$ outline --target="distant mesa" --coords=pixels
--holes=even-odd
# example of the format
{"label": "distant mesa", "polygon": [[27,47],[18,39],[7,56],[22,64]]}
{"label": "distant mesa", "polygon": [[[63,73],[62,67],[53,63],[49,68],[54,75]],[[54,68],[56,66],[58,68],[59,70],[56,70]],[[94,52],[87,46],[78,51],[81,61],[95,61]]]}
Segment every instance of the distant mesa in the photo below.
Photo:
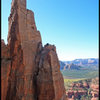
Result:
{"label": "distant mesa", "polygon": [[90,58],[88,59],[77,59],[70,61],[60,61],[60,68],[61,70],[66,69],[77,69],[75,70],[84,69],[93,69],[97,70],[99,67],[99,59],[94,58]]}
{"label": "distant mesa", "polygon": [[66,69],[71,70],[79,70],[81,67],[72,63],[70,64],[66,64],[61,61],[60,62],[60,69],[63,70],[68,70]]}

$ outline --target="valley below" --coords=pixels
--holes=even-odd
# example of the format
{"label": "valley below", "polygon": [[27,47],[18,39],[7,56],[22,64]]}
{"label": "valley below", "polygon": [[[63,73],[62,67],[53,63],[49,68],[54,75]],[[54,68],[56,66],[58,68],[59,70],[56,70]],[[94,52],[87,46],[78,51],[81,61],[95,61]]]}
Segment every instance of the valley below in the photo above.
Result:
{"label": "valley below", "polygon": [[99,70],[98,59],[92,58],[90,59],[78,59],[71,61],[60,61],[60,66],[61,66],[60,68],[61,72],[63,75],[65,88],[66,90],[66,95],[68,100],[99,100]]}
{"label": "valley below", "polygon": [[98,78],[99,74],[99,71],[97,70],[64,70],[62,71],[61,71],[63,75],[64,79],[64,83],[66,91],[66,95],[68,99],[69,100],[99,100],[99,77]]}

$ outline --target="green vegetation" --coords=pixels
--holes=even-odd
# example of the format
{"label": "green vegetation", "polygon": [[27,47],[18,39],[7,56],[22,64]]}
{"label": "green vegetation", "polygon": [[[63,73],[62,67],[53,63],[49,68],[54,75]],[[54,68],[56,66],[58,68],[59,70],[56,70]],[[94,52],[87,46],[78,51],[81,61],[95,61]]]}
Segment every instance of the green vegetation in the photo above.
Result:
{"label": "green vegetation", "polygon": [[86,94],[84,95],[78,95],[78,98],[75,98],[75,100],[91,100],[92,97],[91,92],[91,91],[95,91],[91,88],[89,87],[80,87],[79,86],[79,89],[77,85],[73,86],[72,84],[74,83],[75,84],[82,84],[83,86],[84,83],[88,83],[88,85],[90,85],[92,81],[93,84],[98,84],[98,80],[97,82],[95,78],[99,76],[99,71],[98,70],[94,70],[90,69],[88,70],[82,69],[80,70],[63,70],[61,71],[63,75],[64,79],[64,83],[66,91],[72,90],[73,91],[80,91],[78,90],[82,91],[80,90],[86,91]]}
{"label": "green vegetation", "polygon": [[[83,79],[64,79],[64,83],[65,85],[66,91],[70,90],[72,87],[72,83],[81,83],[82,84],[84,82],[89,82],[90,80],[91,79],[87,79],[81,78]],[[84,88],[82,89],[87,91],[87,94],[85,95],[79,95],[77,99],[74,100],[91,100],[91,95],[89,94],[91,90],[90,88],[88,89],[89,88]],[[75,87],[73,87],[74,92],[75,91],[79,91],[79,88]]]}
{"label": "green vegetation", "polygon": [[66,87],[70,87],[71,84],[75,82],[77,82],[81,80],[85,80],[83,79],[64,79],[65,88]]}
{"label": "green vegetation", "polygon": [[[70,85],[73,83],[79,82],[82,83],[84,81],[89,83],[90,79],[93,78],[97,77],[98,75],[98,71],[96,70],[91,70],[93,71],[87,70],[64,70],[66,71],[61,71],[64,77],[64,82],[66,90],[66,91],[70,89],[72,87]],[[76,90],[76,89],[75,88],[75,90]]]}
{"label": "green vegetation", "polygon": [[[66,90],[66,91],[70,89],[71,88],[71,84],[77,82],[81,81],[80,82],[83,80],[85,80],[85,78],[80,78],[82,79],[64,79],[64,83]],[[76,90],[76,89],[75,88],[75,90]]]}
{"label": "green vegetation", "polygon": [[80,99],[81,100],[91,100],[92,96],[93,95],[88,94],[90,95],[82,95]]}
{"label": "green vegetation", "polygon": [[99,71],[97,70],[63,70],[65,71],[61,71],[65,79],[72,79],[70,78],[74,79],[77,78],[75,79],[79,78],[83,78],[87,79],[94,78],[99,76]]}
{"label": "green vegetation", "polygon": [[80,78],[82,79],[64,79],[64,82],[68,82],[71,83],[76,82],[81,80],[85,80],[85,78]]}

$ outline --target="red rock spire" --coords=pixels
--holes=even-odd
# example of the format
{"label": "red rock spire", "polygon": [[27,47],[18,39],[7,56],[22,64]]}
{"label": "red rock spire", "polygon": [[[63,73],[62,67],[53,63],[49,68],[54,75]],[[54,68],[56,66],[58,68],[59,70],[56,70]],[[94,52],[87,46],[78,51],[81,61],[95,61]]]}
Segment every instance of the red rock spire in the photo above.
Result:
{"label": "red rock spire", "polygon": [[37,29],[35,24],[34,13],[30,10],[26,9],[26,0],[13,0],[12,2],[11,13],[9,17],[9,26],[8,39],[8,43],[7,47],[2,48],[7,50],[5,51],[7,52],[8,50],[8,55],[10,56],[8,60],[9,60],[9,64],[7,65],[6,65],[7,61],[7,57],[3,58],[5,57],[2,56],[2,66],[6,66],[4,67],[2,67],[2,70],[5,71],[4,68],[7,69],[5,81],[3,81],[2,85],[6,82],[2,89],[2,100],[65,100],[65,92],[64,83],[62,75],[60,71],[60,67],[58,58],[56,52],[55,46],[49,45],[44,46],[46,47],[42,47],[42,42],[40,33]]}

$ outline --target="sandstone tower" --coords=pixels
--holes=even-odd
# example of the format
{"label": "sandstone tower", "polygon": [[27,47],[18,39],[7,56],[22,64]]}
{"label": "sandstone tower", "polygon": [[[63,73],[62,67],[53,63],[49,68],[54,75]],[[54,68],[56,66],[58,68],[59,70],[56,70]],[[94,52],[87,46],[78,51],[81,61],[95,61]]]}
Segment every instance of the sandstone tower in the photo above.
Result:
{"label": "sandstone tower", "polygon": [[62,75],[60,71],[60,67],[58,58],[56,52],[56,48],[54,45],[50,45],[48,44],[43,47],[40,33],[37,29],[35,23],[34,17],[34,13],[26,8],[26,0],[12,0],[11,9],[11,13],[9,17],[9,26],[8,39],[8,43],[6,46],[3,40],[0,42],[2,43],[1,46],[1,57],[2,61],[1,66],[1,86],[2,84],[1,99],[4,100],[66,100],[65,92],[64,83]]}

